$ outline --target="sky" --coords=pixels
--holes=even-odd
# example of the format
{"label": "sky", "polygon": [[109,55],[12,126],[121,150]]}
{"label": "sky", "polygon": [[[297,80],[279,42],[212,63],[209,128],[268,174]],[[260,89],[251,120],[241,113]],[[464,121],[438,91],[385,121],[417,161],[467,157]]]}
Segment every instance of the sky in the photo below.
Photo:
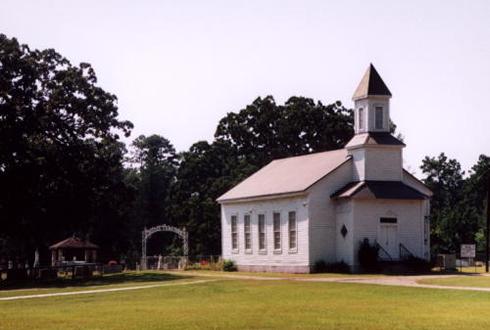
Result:
{"label": "sky", "polygon": [[132,136],[159,134],[169,139],[180,152],[200,140],[212,141],[218,121],[229,112],[237,112],[259,96],[273,95],[278,103],[283,103],[291,96],[306,96],[327,104],[339,100],[347,107],[353,107],[352,95],[368,65],[372,62],[392,92],[391,117],[405,138],[404,166],[420,177],[419,167],[424,156],[436,156],[442,152],[458,160],[467,172],[482,153],[490,156],[490,1],[301,1],[273,0],[223,1],[96,1],[0,0],[0,32],[38,49],[54,48],[73,63],[88,62],[95,68],[100,87],[118,96],[120,118],[131,121],[135,126]]}

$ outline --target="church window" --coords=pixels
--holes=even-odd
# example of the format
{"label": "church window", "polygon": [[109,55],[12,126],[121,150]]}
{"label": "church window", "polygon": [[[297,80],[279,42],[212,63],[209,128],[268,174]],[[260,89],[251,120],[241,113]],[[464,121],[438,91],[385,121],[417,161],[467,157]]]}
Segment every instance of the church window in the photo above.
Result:
{"label": "church window", "polygon": [[397,218],[387,217],[381,217],[380,219],[380,223],[396,224],[397,222]]}
{"label": "church window", "polygon": [[259,249],[260,251],[264,251],[266,248],[266,241],[265,222],[265,215],[263,214],[259,214],[258,217],[258,237]]}
{"label": "church window", "polygon": [[237,217],[236,215],[232,215],[231,218],[231,226],[232,250],[238,251],[238,232]]}
{"label": "church window", "polygon": [[280,213],[274,213],[273,216],[273,235],[274,249],[277,250],[281,250],[281,218]]}
{"label": "church window", "polygon": [[364,110],[363,108],[359,108],[358,112],[358,116],[359,130],[364,130]]}
{"label": "church window", "polygon": [[249,216],[248,214],[244,216],[244,238],[245,250],[249,252],[250,252],[252,248],[251,235],[251,227],[250,214]]}
{"label": "church window", "polygon": [[379,106],[375,108],[375,128],[378,129],[383,129],[383,108]]}
{"label": "church window", "polygon": [[289,242],[289,250],[293,250],[297,249],[297,228],[296,217],[296,213],[295,211],[291,211],[288,215],[288,222]]}

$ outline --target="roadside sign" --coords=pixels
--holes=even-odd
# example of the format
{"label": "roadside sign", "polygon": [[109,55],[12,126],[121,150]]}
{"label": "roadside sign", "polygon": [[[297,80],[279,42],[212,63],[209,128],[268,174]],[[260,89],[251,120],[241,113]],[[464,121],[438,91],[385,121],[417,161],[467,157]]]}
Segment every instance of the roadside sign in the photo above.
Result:
{"label": "roadside sign", "polygon": [[461,251],[460,249],[461,254],[460,257],[463,258],[475,258],[476,256],[476,245],[474,244],[462,244],[461,247]]}

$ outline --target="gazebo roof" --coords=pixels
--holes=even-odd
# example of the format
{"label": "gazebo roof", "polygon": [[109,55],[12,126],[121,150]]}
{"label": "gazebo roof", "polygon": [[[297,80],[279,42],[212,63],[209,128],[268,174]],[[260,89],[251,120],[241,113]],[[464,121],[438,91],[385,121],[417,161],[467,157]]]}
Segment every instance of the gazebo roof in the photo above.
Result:
{"label": "gazebo roof", "polygon": [[73,236],[59,242],[50,246],[49,249],[52,250],[61,248],[80,249],[99,249],[98,245],[95,244],[88,241],[85,241],[77,237]]}

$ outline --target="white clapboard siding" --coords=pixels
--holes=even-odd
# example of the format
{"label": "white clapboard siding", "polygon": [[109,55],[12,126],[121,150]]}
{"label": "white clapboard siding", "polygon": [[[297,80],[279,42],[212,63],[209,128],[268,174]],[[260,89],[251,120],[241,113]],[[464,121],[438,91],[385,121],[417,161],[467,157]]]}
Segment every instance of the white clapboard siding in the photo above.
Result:
{"label": "white clapboard siding", "polygon": [[310,261],[311,265],[318,261],[322,260],[329,263],[336,262],[336,233],[339,229],[336,222],[336,206],[334,201],[330,199],[331,195],[351,181],[352,175],[352,162],[350,161],[345,163],[322,179],[309,190],[308,204],[310,224]]}
{"label": "white clapboard siding", "polygon": [[[291,198],[281,198],[268,200],[237,203],[230,203],[222,204],[222,253],[224,259],[230,259],[240,266],[300,266],[305,268],[309,267],[309,255],[308,216],[306,196]],[[293,250],[289,250],[288,214],[291,210],[296,212],[297,230],[297,248]],[[273,244],[273,213],[278,211],[281,215],[281,250],[275,250]],[[266,221],[266,251],[259,251],[258,240],[258,214],[264,214]],[[245,251],[244,232],[244,214],[251,214],[252,251]],[[234,214],[238,215],[238,244],[239,248],[237,253],[233,252],[231,248],[231,216]]]}

